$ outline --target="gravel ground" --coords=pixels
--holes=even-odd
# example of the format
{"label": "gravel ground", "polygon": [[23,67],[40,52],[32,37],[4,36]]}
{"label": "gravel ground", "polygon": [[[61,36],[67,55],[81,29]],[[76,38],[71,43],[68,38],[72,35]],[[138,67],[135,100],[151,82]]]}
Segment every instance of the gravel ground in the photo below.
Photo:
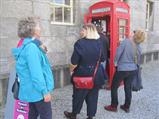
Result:
{"label": "gravel ground", "polygon": [[[115,112],[109,112],[104,110],[103,106],[110,104],[110,91],[102,89],[100,90],[99,94],[98,107],[96,117],[93,119],[159,119],[159,92],[158,94],[159,88],[159,62],[154,62],[152,63],[144,64],[142,71],[142,76],[144,89],[138,92],[133,92],[132,97],[132,102],[130,110],[130,113],[126,113],[120,109],[118,108],[118,112],[114,113]],[[66,119],[64,115],[63,116],[63,111],[68,110],[66,111],[71,111],[72,99],[72,85],[70,85],[63,88],[57,89],[53,92],[53,99],[52,104],[53,114],[53,118],[51,119]],[[119,104],[123,104],[124,102],[124,93],[123,86],[121,86],[118,91],[118,94]],[[86,119],[86,106],[84,102],[84,104],[80,114],[77,117],[77,119]],[[0,108],[0,119],[4,119],[2,117],[4,110]]]}
{"label": "gravel ground", "polygon": [[[132,102],[130,110],[130,113],[126,113],[120,109],[118,108],[118,112],[114,113],[115,112],[109,112],[104,110],[103,106],[110,104],[110,91],[102,89],[100,91],[99,96],[97,113],[95,119],[159,119],[159,92],[158,94],[159,88],[159,62],[152,62],[154,63],[149,63],[144,65],[142,70],[142,74],[143,82],[144,89],[138,92],[133,92],[132,96]],[[63,111],[68,110],[66,111],[71,111],[72,99],[72,86],[70,85],[63,88],[57,89],[53,92],[53,101],[52,105],[53,111],[53,119],[66,119],[63,114]],[[124,102],[124,92],[123,87],[122,85],[119,89],[118,96],[119,100],[119,104],[123,104]],[[86,106],[84,102],[84,104],[80,114],[77,117],[77,119],[86,119]]]}

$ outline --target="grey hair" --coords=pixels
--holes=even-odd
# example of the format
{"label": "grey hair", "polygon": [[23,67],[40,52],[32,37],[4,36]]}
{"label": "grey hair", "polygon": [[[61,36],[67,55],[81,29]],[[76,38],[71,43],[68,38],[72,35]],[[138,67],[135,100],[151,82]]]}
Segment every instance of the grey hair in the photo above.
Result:
{"label": "grey hair", "polygon": [[18,36],[21,38],[32,37],[34,34],[35,28],[36,26],[39,22],[39,18],[37,17],[26,17],[28,18],[24,18],[19,21],[18,26]]}

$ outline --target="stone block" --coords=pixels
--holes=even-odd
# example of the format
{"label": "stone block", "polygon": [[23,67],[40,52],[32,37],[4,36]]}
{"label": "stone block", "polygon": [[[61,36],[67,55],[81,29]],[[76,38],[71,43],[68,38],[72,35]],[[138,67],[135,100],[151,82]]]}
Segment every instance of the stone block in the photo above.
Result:
{"label": "stone block", "polygon": [[0,50],[1,55],[3,55],[4,57],[8,57],[11,56],[11,52],[12,48],[16,47],[17,43],[19,39],[18,37],[15,37],[16,35],[14,37],[10,36],[12,37],[9,36],[5,38],[2,39],[0,46],[1,48],[0,47],[1,51]]}
{"label": "stone block", "polygon": [[41,34],[42,38],[43,36],[46,37],[50,37],[51,36],[50,29],[50,22],[47,20],[43,20],[41,17],[41,25],[42,29]]}
{"label": "stone block", "polygon": [[[50,31],[51,29],[50,33],[51,31],[51,36],[53,37],[57,37],[64,38],[66,33],[67,28],[66,30],[67,26],[61,25],[55,25],[51,24],[50,29],[51,27]],[[61,40],[62,40],[62,39],[61,38]]]}
{"label": "stone block", "polygon": [[61,65],[53,67],[53,70],[55,82],[55,88],[60,88],[65,86],[66,85],[70,84],[70,74],[69,69],[67,65],[62,65],[60,66]]}
{"label": "stone block", "polygon": [[143,53],[141,56],[141,64],[144,64],[144,60],[145,56]]}
{"label": "stone block", "polygon": [[137,0],[139,1],[131,0],[129,2],[130,9],[131,21],[131,28],[132,30],[140,28],[145,29],[145,22],[146,8],[146,4],[145,6],[146,2],[147,1],[139,0],[141,1]]}
{"label": "stone block", "polygon": [[154,5],[154,21],[153,30],[155,31],[159,31],[159,23],[158,25],[159,21],[159,11],[158,13],[159,7],[159,1],[156,0],[155,4]]}
{"label": "stone block", "polygon": [[146,53],[146,63],[152,61],[152,53],[150,52],[148,53]]}
{"label": "stone block", "polygon": [[66,52],[50,52],[48,55],[49,61],[52,61],[50,63],[54,65],[63,65],[68,63],[67,61],[66,63],[66,58],[67,60],[65,53]]}
{"label": "stone block", "polygon": [[8,85],[8,78],[4,78],[6,79],[0,79],[0,103],[3,108],[4,106],[4,105],[6,102],[7,91]]}
{"label": "stone block", "polygon": [[154,52],[153,55],[153,60],[159,60],[159,52]]}
{"label": "stone block", "polygon": [[40,17],[41,19],[45,20],[49,20],[50,18],[50,13],[51,13],[50,9],[50,5],[48,1],[49,0],[38,0],[40,1],[36,0],[33,2],[33,8],[34,14]]}
{"label": "stone block", "polygon": [[0,107],[1,107],[3,99],[2,90],[3,86],[2,88],[2,80],[0,80]]}
{"label": "stone block", "polygon": [[[19,19],[11,17],[11,18],[2,17],[0,23],[0,32],[1,36],[0,37],[3,42],[4,39],[8,39],[9,37],[13,37],[17,36],[17,32],[18,24]],[[10,41],[13,40],[15,39],[10,39]]]}
{"label": "stone block", "polygon": [[18,0],[20,1],[14,0],[3,0],[2,3],[2,12],[1,17],[5,17],[9,18],[13,17],[14,18],[19,18],[29,16],[33,14],[32,3],[32,1],[26,0]]}
{"label": "stone block", "polygon": [[9,57],[1,57],[0,60],[0,74],[3,74],[5,71],[5,73],[9,71],[9,67],[8,63],[9,65],[8,58]]}

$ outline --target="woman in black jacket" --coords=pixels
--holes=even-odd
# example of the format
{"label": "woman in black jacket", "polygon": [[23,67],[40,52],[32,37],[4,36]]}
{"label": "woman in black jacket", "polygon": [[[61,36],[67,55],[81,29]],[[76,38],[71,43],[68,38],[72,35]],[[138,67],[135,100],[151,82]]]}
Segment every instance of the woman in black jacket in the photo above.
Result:
{"label": "woman in black jacket", "polygon": [[[92,76],[94,72],[94,70],[96,66],[97,61],[100,60],[100,62],[105,60],[104,54],[103,54],[101,41],[99,39],[99,35],[97,32],[96,27],[92,24],[88,24],[83,27],[82,32],[83,35],[81,36],[84,38],[79,39],[74,45],[74,50],[71,59],[71,64],[70,69],[72,73],[72,77],[71,79],[73,86],[73,93],[72,108],[72,112],[69,112],[65,111],[64,114],[68,119],[76,119],[76,115],[79,114],[82,107],[84,101],[86,102],[87,106],[87,114],[88,118],[86,119],[93,119],[94,115],[95,116],[97,109],[98,93],[101,86],[103,85],[104,81],[104,71],[103,67],[99,64],[98,69],[97,67],[97,72],[95,76],[94,83],[94,87],[91,89],[80,89],[75,87],[73,80],[73,76]],[[101,53],[101,57],[100,55]]]}

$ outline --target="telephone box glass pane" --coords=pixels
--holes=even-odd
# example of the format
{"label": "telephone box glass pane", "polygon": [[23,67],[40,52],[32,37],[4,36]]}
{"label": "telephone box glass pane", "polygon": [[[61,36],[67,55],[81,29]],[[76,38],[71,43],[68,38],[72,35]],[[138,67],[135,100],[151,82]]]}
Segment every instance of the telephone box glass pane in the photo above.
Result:
{"label": "telephone box glass pane", "polygon": [[119,19],[119,42],[123,40],[125,37],[126,32],[127,20],[123,19]]}
{"label": "telephone box glass pane", "polygon": [[120,19],[119,22],[119,26],[126,26],[126,20],[124,19]]}

